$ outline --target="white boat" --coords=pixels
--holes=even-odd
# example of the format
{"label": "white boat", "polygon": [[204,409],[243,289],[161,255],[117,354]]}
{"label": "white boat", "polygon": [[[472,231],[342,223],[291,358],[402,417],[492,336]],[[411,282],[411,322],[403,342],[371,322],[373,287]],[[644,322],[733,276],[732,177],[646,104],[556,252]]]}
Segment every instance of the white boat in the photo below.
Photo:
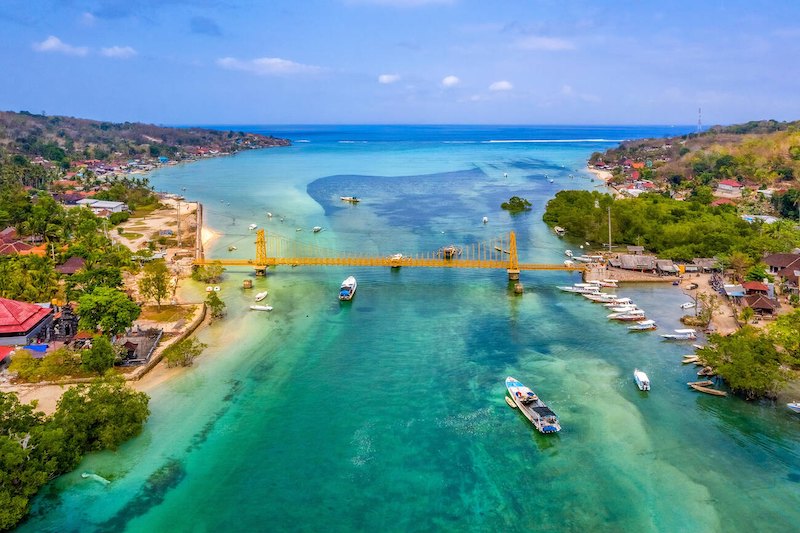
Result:
{"label": "white boat", "polygon": [[640,321],[645,319],[645,312],[639,309],[630,311],[610,314],[607,318],[611,320],[626,321]]}
{"label": "white boat", "polygon": [[[587,299],[595,303],[613,303],[616,299],[616,295],[604,293],[596,292],[598,293],[583,293],[582,296]],[[611,305],[616,305],[615,303]]]}
{"label": "white boat", "polygon": [[565,267],[572,267],[576,264],[574,262],[568,259],[569,260],[565,260],[563,263]]}
{"label": "white boat", "polygon": [[618,286],[617,282],[614,280],[602,280],[597,283],[602,287],[609,288],[617,288]]}
{"label": "white boat", "polygon": [[654,330],[658,328],[654,320],[642,320],[633,325],[626,328],[632,331],[639,331]]}
{"label": "white boat", "polygon": [[271,212],[267,212],[266,214],[268,218],[272,218],[273,214]]}
{"label": "white boat", "polygon": [[571,258],[573,257],[573,252],[570,250],[568,249],[564,251],[564,255]]}
{"label": "white boat", "polygon": [[605,307],[613,307],[619,305],[632,305],[633,301],[629,298],[625,297],[621,297],[619,298],[614,298],[609,302],[604,304]]}
{"label": "white boat", "polygon": [[662,334],[661,337],[670,340],[692,340],[696,339],[696,330],[692,329],[675,329],[673,334]]}
{"label": "white boat", "polygon": [[357,287],[357,282],[354,276],[350,276],[344,280],[340,288],[339,296],[339,300],[348,301],[352,299],[356,291]]}
{"label": "white boat", "polygon": [[487,224],[489,219],[487,218],[489,217],[485,216],[482,219],[482,223],[485,224]]}
{"label": "white boat", "polygon": [[354,196],[342,196],[339,198],[343,201],[344,201],[352,203],[356,203],[360,202],[360,199]]}
{"label": "white boat", "polygon": [[274,307],[267,305],[252,305],[249,307],[251,310],[260,311],[272,311]]}
{"label": "white boat", "polygon": [[634,311],[638,310],[637,306],[632,304],[627,304],[629,305],[623,305],[612,307],[609,308],[609,310],[615,313],[622,313]]}
{"label": "white boat", "polygon": [[696,306],[696,303],[694,302],[687,302],[680,305],[681,310],[682,309],[688,309],[692,308]]}
{"label": "white boat", "polygon": [[255,301],[257,302],[261,301],[267,297],[268,293],[268,291],[264,291],[255,295]]}
{"label": "white boat", "polygon": [[526,418],[543,434],[559,432],[561,428],[556,414],[530,389],[514,378],[509,376],[505,382],[508,392],[511,398]]}
{"label": "white boat", "polygon": [[557,288],[565,292],[580,293],[580,294],[591,293],[599,293],[599,287],[593,286],[580,286],[574,285],[572,286],[558,286]]}
{"label": "white boat", "polygon": [[248,229],[251,230],[251,231],[256,229],[257,228],[257,224],[253,223],[248,226]]}
{"label": "white boat", "polygon": [[799,413],[800,413],[800,402],[789,402],[791,403],[787,403],[787,407],[794,412]]}
{"label": "white boat", "polygon": [[565,235],[566,231],[567,230],[559,226],[556,226],[553,228],[555,233],[560,237]]}
{"label": "white boat", "polygon": [[316,233],[320,232],[322,229],[322,227],[318,226],[314,226],[312,229],[313,232]]}
{"label": "white boat", "polygon": [[648,377],[645,372],[638,370],[640,369],[635,369],[633,375],[636,383],[638,387],[641,391],[650,391],[650,382]]}

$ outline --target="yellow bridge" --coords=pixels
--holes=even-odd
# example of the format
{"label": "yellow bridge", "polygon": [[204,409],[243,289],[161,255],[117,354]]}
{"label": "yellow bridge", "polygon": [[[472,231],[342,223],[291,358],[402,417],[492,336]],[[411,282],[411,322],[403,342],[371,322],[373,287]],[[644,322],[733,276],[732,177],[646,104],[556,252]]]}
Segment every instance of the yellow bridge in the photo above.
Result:
{"label": "yellow bridge", "polygon": [[444,246],[438,250],[412,256],[397,254],[391,256],[377,257],[360,254],[346,254],[307,243],[302,243],[277,235],[270,235],[267,239],[264,229],[259,229],[256,234],[256,259],[221,259],[199,258],[194,261],[195,265],[249,266],[255,269],[258,274],[265,274],[267,267],[282,265],[298,266],[302,265],[331,266],[411,267],[477,268],[506,269],[510,280],[518,280],[520,270],[546,270],[582,271],[586,268],[581,264],[570,265],[554,264],[519,263],[515,234],[512,230],[506,238],[498,238],[464,247],[453,245]]}

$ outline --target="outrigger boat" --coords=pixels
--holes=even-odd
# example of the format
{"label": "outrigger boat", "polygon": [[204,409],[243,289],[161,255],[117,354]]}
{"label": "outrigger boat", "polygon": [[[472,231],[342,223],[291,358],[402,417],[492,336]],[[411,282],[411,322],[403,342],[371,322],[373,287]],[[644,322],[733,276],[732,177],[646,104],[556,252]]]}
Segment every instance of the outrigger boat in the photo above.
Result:
{"label": "outrigger boat", "polygon": [[675,329],[673,334],[661,334],[661,337],[668,340],[692,340],[696,339],[696,331],[693,329]]}
{"label": "outrigger boat", "polygon": [[360,199],[354,196],[342,196],[339,198],[343,201],[344,201],[352,203],[356,203],[360,202]]}
{"label": "outrigger boat", "polygon": [[658,328],[654,320],[642,320],[633,325],[626,328],[632,331],[639,331],[654,330]]}
{"label": "outrigger boat", "polygon": [[512,400],[527,419],[543,434],[559,432],[561,428],[556,414],[530,389],[511,376],[506,378],[506,386],[509,394]]}

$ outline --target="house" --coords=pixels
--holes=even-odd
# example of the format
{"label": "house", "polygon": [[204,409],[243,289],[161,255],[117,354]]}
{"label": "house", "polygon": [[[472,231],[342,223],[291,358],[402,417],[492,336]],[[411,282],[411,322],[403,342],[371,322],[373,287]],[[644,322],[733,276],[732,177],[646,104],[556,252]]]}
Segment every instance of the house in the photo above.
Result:
{"label": "house", "polygon": [[656,260],[656,269],[659,275],[678,275],[679,270],[672,260]]}
{"label": "house", "polygon": [[105,210],[113,213],[128,211],[128,208],[126,204],[122,202],[99,200],[92,198],[85,198],[76,202],[77,205],[90,208],[96,215]]}
{"label": "house", "polygon": [[776,304],[764,295],[760,294],[754,294],[743,297],[743,305],[752,308],[756,314],[763,315],[771,315],[775,313],[776,309]]}
{"label": "house", "polygon": [[718,261],[714,258],[694,258],[692,261],[693,264],[697,266],[700,271],[705,272],[710,272],[715,270],[718,266]]}
{"label": "house", "polygon": [[8,243],[16,240],[17,236],[17,232],[15,227],[8,226],[0,232],[0,243]]}
{"label": "house", "polygon": [[716,191],[716,193],[723,196],[740,198],[743,185],[735,180],[727,179],[719,182]]}
{"label": "house", "polygon": [[53,309],[35,304],[0,298],[0,346],[27,345],[39,337],[45,337],[53,320]]}
{"label": "house", "polygon": [[14,241],[10,242],[0,242],[0,255],[5,255],[18,254],[32,249],[34,247],[29,244],[25,243],[21,241]]}
{"label": "house", "polygon": [[85,259],[78,256],[71,256],[67,261],[62,264],[57,266],[55,270],[62,274],[67,275],[71,275],[81,269],[85,266]]}
{"label": "house", "polygon": [[630,245],[626,247],[629,254],[638,255],[642,255],[644,251],[644,247],[642,246],[630,246]]}
{"label": "house", "polygon": [[612,266],[628,270],[653,271],[656,267],[656,257],[649,255],[643,255],[621,254],[618,259],[612,260],[609,262]]}
{"label": "house", "polygon": [[749,281],[742,284],[742,285],[747,295],[758,294],[768,295],[769,291],[769,287],[765,283],[756,281]]}
{"label": "house", "polygon": [[778,253],[776,254],[771,254],[763,258],[764,263],[768,265],[770,273],[775,274],[779,274],[780,271],[787,269],[792,270],[790,269],[800,270],[800,254],[788,253]]}

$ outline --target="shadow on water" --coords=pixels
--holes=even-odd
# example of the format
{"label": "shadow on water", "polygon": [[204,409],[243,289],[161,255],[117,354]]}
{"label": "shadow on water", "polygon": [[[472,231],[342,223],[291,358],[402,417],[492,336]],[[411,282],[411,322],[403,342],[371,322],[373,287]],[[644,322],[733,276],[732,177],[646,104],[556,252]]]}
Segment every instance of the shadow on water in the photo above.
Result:
{"label": "shadow on water", "polygon": [[186,475],[185,467],[182,461],[172,458],[152,474],[148,478],[141,488],[118,513],[108,520],[98,525],[97,530],[110,532],[123,531],[128,523],[136,517],[144,515],[152,508],[162,503],[169,492],[180,484]]}

